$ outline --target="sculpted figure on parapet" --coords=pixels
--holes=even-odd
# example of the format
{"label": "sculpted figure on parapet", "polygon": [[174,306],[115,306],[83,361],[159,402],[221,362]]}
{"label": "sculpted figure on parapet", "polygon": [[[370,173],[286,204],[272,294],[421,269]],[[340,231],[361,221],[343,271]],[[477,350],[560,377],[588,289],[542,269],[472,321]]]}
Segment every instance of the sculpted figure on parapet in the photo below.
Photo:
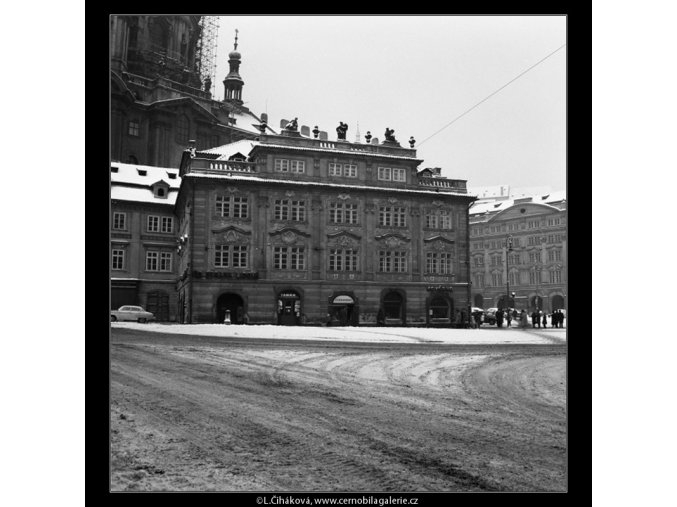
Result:
{"label": "sculpted figure on parapet", "polygon": [[296,117],[287,124],[285,128],[288,130],[297,130],[298,128],[298,118]]}
{"label": "sculpted figure on parapet", "polygon": [[348,125],[344,123],[341,121],[339,126],[336,128],[337,134],[337,139],[341,140],[345,140],[346,138],[346,133],[348,129]]}
{"label": "sculpted figure on parapet", "polygon": [[385,140],[385,141],[389,141],[396,142],[396,139],[394,135],[394,130],[387,127],[384,134]]}

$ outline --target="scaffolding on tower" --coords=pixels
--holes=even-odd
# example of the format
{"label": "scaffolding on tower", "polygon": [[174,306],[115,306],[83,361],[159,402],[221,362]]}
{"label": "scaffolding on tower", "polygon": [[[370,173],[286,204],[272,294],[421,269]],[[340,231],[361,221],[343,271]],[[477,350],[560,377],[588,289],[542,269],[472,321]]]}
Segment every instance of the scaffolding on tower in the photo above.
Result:
{"label": "scaffolding on tower", "polygon": [[214,86],[216,83],[216,68],[217,48],[219,21],[219,16],[201,16],[199,23],[201,29],[198,41],[196,59],[198,66],[200,77],[203,83],[208,78]]}

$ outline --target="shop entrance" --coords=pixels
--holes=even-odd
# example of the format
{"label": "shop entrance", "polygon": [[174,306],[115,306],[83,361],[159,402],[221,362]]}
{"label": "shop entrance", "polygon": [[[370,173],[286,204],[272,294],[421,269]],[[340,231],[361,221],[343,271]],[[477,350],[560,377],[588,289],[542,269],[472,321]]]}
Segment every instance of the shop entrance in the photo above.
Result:
{"label": "shop entrance", "polygon": [[406,316],[404,306],[404,297],[398,292],[394,291],[390,291],[383,296],[382,304],[386,325],[402,325],[405,321]]}
{"label": "shop entrance", "polygon": [[277,306],[278,325],[298,325],[301,320],[301,296],[295,291],[287,290],[282,292],[278,295]]}
{"label": "shop entrance", "polygon": [[329,325],[348,326],[354,326],[359,324],[359,308],[356,299],[353,295],[341,294],[343,295],[331,296],[329,299],[329,307],[328,311],[329,315]]}
{"label": "shop entrance", "polygon": [[429,324],[450,324],[453,313],[453,301],[446,297],[440,296],[435,296],[430,300],[428,315],[429,313]]}
{"label": "shop entrance", "polygon": [[244,312],[244,303],[242,297],[233,293],[225,293],[218,297],[216,308],[216,323],[223,323],[228,309],[230,316],[230,322],[233,324],[242,324]]}

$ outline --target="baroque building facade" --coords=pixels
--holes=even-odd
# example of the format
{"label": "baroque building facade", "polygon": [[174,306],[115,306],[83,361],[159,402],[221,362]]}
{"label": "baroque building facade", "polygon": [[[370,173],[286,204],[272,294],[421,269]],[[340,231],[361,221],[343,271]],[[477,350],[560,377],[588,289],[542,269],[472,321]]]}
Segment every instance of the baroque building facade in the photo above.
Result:
{"label": "baroque building facade", "polygon": [[468,313],[471,302],[468,207],[474,198],[467,193],[466,181],[442,178],[439,168],[420,170],[415,148],[402,148],[388,128],[382,143],[369,135],[364,142],[346,142],[344,130],[331,142],[325,132],[282,120],[278,134],[243,105],[243,80],[239,73],[241,58],[235,38],[222,100],[212,98],[211,83],[201,81],[197,66],[200,16],[111,16],[111,308],[137,303],[156,313],[158,320],[194,323],[223,322],[227,314],[236,323],[363,325],[450,325]]}
{"label": "baroque building facade", "polygon": [[183,322],[223,322],[227,311],[232,322],[268,323],[292,325],[307,324],[350,325],[451,325],[462,310],[466,316],[470,302],[470,274],[468,260],[468,205],[475,199],[466,193],[466,181],[441,178],[438,170],[416,170],[421,161],[413,148],[402,148],[394,139],[380,144],[322,140],[303,136],[293,127],[277,135],[261,134],[257,141],[243,141],[204,151],[185,150],[180,168],[181,184],[175,207],[179,237],[187,238],[178,256],[178,321]]}
{"label": "baroque building facade", "polygon": [[566,309],[568,305],[567,294],[568,265],[567,260],[567,203],[564,191],[527,197],[477,201],[470,209],[470,251],[473,305],[484,309],[492,307],[524,309],[530,312],[537,310],[551,312],[557,309]]}

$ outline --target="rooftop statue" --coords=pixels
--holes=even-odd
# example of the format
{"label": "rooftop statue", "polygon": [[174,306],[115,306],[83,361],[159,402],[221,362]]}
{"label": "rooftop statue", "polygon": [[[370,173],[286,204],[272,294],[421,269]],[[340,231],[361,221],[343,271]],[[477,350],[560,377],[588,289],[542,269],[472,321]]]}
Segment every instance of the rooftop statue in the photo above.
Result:
{"label": "rooftop statue", "polygon": [[385,139],[385,141],[396,142],[397,142],[396,139],[394,135],[394,130],[389,128],[386,128],[384,135]]}
{"label": "rooftop statue", "polygon": [[336,128],[337,134],[337,139],[341,140],[345,140],[346,138],[346,133],[348,129],[348,125],[344,123],[341,121],[339,126]]}
{"label": "rooftop statue", "polygon": [[298,118],[296,117],[285,126],[285,129],[294,131],[298,130]]}

